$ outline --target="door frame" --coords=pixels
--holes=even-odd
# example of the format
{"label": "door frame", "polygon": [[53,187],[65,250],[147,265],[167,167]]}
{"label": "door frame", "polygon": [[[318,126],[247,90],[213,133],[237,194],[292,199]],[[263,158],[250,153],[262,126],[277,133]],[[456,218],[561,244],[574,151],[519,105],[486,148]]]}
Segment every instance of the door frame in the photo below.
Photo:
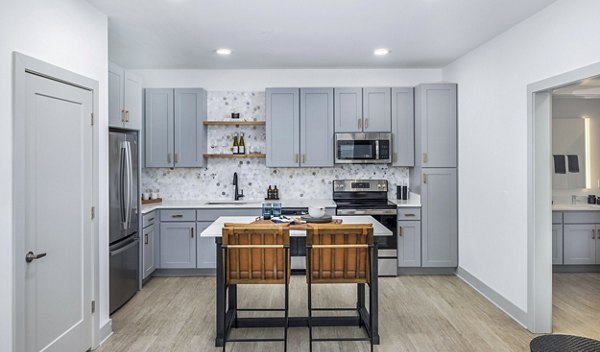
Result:
{"label": "door frame", "polygon": [[552,333],[552,238],[551,234],[552,226],[552,187],[551,134],[552,96],[551,91],[556,88],[567,85],[592,77],[600,75],[600,62],[598,62],[527,85],[528,133],[528,173],[527,177],[528,241],[527,257],[528,289],[527,329],[535,333]]}
{"label": "door frame", "polygon": [[99,207],[99,96],[99,85],[97,81],[17,52],[13,52],[13,185],[12,189],[13,205],[13,300],[13,325],[14,351],[23,350],[25,345],[25,288],[23,280],[18,281],[18,277],[24,277],[25,267],[23,255],[26,251],[24,237],[17,235],[24,232],[24,217],[22,216],[24,208],[23,191],[25,187],[25,168],[24,157],[26,129],[25,123],[26,113],[26,76],[30,73],[87,90],[92,93],[92,111],[94,116],[92,150],[93,155],[92,168],[92,205],[95,209],[95,215],[91,222],[92,226],[91,255],[91,288],[92,298],[96,303],[96,309],[92,316],[91,347],[99,346],[100,333],[99,310],[99,223],[98,219]]}

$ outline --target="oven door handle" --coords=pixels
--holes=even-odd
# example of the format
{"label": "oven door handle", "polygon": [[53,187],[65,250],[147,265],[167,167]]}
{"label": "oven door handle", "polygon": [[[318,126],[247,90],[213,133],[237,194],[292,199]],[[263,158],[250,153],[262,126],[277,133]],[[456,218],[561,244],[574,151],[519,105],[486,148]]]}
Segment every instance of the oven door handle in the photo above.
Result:
{"label": "oven door handle", "polygon": [[340,209],[338,208],[336,213],[341,216],[346,215],[396,215],[398,210],[394,209],[367,209],[369,210],[363,209],[365,210],[357,209]]}

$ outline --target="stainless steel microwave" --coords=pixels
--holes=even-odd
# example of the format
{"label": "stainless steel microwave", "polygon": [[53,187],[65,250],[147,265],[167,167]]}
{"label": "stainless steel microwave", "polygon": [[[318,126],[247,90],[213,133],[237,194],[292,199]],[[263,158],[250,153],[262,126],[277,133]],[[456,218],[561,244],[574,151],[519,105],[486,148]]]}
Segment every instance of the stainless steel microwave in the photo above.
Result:
{"label": "stainless steel microwave", "polygon": [[391,138],[391,133],[335,133],[335,163],[339,164],[348,163],[391,163],[391,149],[392,143]]}

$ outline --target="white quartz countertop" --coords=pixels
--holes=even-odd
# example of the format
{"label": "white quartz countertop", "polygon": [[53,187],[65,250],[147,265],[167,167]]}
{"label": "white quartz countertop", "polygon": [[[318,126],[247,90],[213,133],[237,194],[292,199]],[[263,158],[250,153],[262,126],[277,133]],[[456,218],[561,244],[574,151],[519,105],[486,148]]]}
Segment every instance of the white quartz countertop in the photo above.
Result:
{"label": "white quartz countertop", "polygon": [[552,210],[555,211],[600,211],[600,205],[592,204],[581,203],[579,204],[553,204],[552,206]]}
{"label": "white quartz countertop", "polygon": [[[224,223],[244,223],[248,224],[253,222],[257,218],[253,217],[244,216],[242,217],[220,217],[205,229],[200,235],[202,237],[222,237],[222,230]],[[343,224],[364,224],[369,223],[373,224],[373,228],[374,236],[393,236],[392,232],[379,222],[370,216],[334,216],[333,219],[341,219]],[[306,230],[290,230],[290,237],[302,237],[306,236]]]}
{"label": "white quartz countertop", "polygon": [[[263,202],[270,202],[265,200],[245,200],[237,201],[222,199],[217,200],[165,200],[161,203],[142,205],[141,211],[143,215],[157,209],[183,209],[187,208],[194,209],[248,209],[261,208]],[[335,208],[336,206],[335,202],[330,199],[285,199],[271,202],[281,202],[283,207],[309,207],[310,205],[323,206],[327,208]]]}
{"label": "white quartz countertop", "polygon": [[398,208],[400,208],[421,207],[421,199],[419,194],[413,193],[411,192],[408,200],[404,200],[390,199],[390,202],[397,204]]}

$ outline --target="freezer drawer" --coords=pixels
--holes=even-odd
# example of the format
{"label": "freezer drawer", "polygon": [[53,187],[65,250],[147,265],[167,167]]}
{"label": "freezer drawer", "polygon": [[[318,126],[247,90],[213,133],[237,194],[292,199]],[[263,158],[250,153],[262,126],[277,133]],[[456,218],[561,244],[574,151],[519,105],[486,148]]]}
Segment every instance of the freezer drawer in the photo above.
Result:
{"label": "freezer drawer", "polygon": [[138,289],[139,267],[139,240],[136,234],[110,247],[110,302],[109,306],[111,314],[113,313],[135,295]]}

